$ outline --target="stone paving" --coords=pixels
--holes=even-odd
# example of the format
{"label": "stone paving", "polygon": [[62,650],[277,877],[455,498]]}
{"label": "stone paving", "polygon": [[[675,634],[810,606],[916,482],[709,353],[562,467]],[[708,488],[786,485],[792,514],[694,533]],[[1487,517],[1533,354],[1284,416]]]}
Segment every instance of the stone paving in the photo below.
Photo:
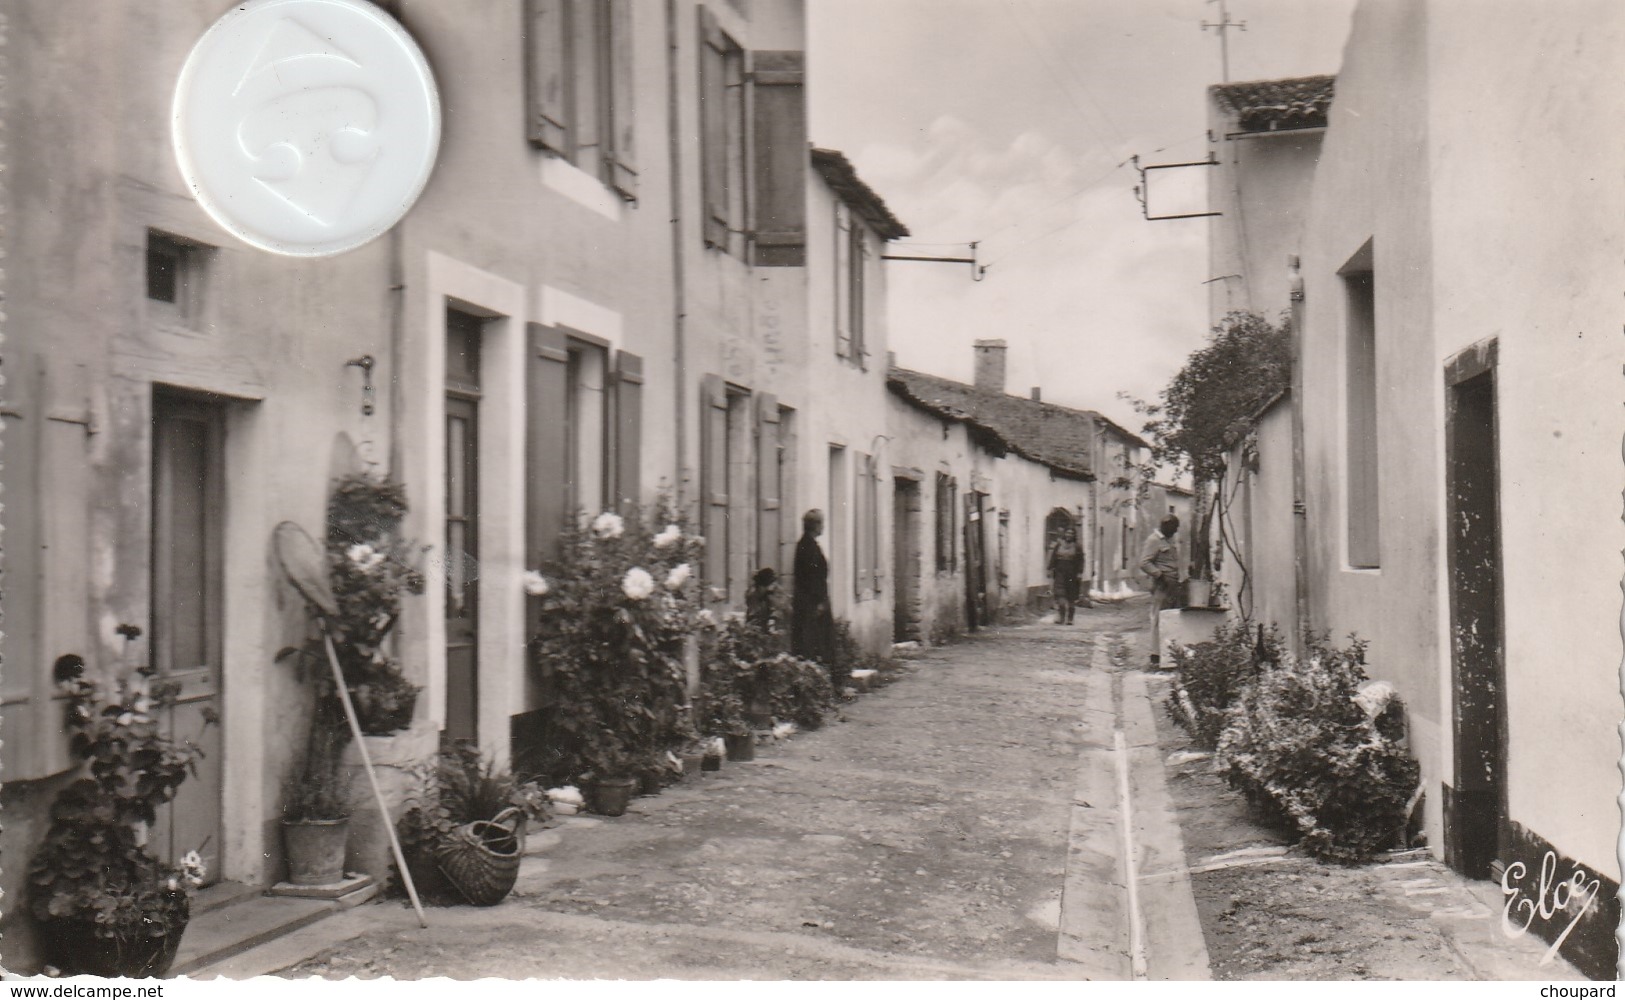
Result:
{"label": "stone paving", "polygon": [[692,979],[1083,978],[1091,970],[1056,957],[1071,810],[1083,743],[1082,730],[1093,646],[1137,617],[1120,608],[1084,612],[1072,628],[1046,625],[988,630],[961,644],[920,651],[905,663],[898,680],[845,706],[844,719],[758,750],[757,759],[638,800],[623,818],[571,817],[535,837],[513,896],[495,909],[434,908],[427,931],[416,927],[409,910],[393,904],[367,906],[323,924],[329,942],[362,931],[284,974],[474,978],[482,975]]}

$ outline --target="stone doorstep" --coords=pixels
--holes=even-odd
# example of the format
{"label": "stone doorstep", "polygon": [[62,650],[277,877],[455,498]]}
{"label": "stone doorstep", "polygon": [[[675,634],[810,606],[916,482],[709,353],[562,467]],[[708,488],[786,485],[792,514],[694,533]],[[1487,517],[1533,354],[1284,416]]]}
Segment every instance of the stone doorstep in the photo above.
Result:
{"label": "stone doorstep", "polygon": [[193,975],[219,962],[367,901],[377,894],[378,886],[370,881],[337,898],[314,898],[263,894],[252,887],[237,887],[248,891],[227,891],[206,902],[202,913],[209,914],[205,920],[192,919],[168,977]]}

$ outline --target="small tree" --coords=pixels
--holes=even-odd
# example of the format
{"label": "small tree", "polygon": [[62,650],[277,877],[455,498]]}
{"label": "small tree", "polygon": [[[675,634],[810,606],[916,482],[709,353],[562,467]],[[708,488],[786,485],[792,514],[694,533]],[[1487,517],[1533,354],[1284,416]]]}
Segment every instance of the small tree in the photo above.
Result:
{"label": "small tree", "polygon": [[1251,312],[1231,312],[1210,330],[1206,345],[1193,353],[1161,392],[1156,404],[1128,397],[1134,408],[1148,418],[1143,429],[1152,442],[1154,460],[1165,468],[1190,474],[1197,489],[1196,523],[1192,533],[1192,573],[1200,579],[1209,575],[1211,506],[1209,484],[1223,476],[1226,452],[1238,426],[1291,383],[1292,351],[1289,315],[1283,313],[1277,324]]}

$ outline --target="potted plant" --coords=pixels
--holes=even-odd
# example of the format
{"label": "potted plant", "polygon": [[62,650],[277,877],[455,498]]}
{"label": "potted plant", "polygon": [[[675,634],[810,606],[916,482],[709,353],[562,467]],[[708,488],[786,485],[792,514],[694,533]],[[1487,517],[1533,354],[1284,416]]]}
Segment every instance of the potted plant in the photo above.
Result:
{"label": "potted plant", "polygon": [[745,761],[754,759],[754,735],[746,716],[744,699],[735,685],[733,676],[739,672],[731,666],[720,667],[714,666],[706,670],[698,702],[700,728],[704,734],[721,740],[725,748],[726,760]]}
{"label": "potted plant", "polygon": [[444,749],[433,761],[420,769],[417,791],[397,826],[406,860],[421,896],[434,902],[464,902],[480,906],[494,906],[507,896],[516,881],[528,823],[545,821],[551,813],[547,795],[536,782],[518,780],[509,769],[495,765],[475,747],[459,744]]}
{"label": "potted plant", "polygon": [[599,729],[584,751],[584,758],[590,769],[591,806],[594,812],[608,816],[623,816],[639,783],[636,773],[639,763],[638,755],[628,750],[619,735],[609,729]]}
{"label": "potted plant", "polygon": [[314,732],[319,726],[313,726],[310,748],[302,767],[298,768],[284,787],[282,827],[289,882],[301,886],[331,885],[343,881],[350,820],[350,803],[348,773],[340,767],[337,746],[331,735]]}
{"label": "potted plant", "polygon": [[[58,661],[56,679],[68,697],[67,722],[74,752],[87,766],[87,773],[59,792],[43,845],[31,860],[29,879],[31,911],[38,924],[46,960],[66,972],[107,976],[148,977],[160,975],[171,965],[190,917],[190,898],[207,873],[196,849],[172,866],[154,855],[146,843],[159,807],[170,802],[203,753],[195,741],[164,736],[153,711],[173,699],[174,690],[154,690],[152,668],[144,667],[110,685],[83,676],[84,660],[74,655]],[[136,626],[119,626],[126,646],[141,633]]]}
{"label": "potted plant", "polygon": [[701,767],[701,771],[719,771],[725,758],[725,742],[719,737],[714,737],[704,741]]}

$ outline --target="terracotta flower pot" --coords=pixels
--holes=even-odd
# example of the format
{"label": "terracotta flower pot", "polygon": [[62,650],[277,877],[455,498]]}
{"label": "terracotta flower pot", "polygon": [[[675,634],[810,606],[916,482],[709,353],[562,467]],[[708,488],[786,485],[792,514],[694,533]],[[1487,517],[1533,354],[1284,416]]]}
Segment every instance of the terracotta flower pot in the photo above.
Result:
{"label": "terracotta flower pot", "polygon": [[334,884],[343,880],[345,856],[349,819],[283,821],[284,844],[288,862],[289,880],[292,884],[305,886]]}
{"label": "terracotta flower pot", "polygon": [[604,816],[620,816],[625,813],[638,780],[630,777],[598,779],[593,790],[593,803],[594,811]]}
{"label": "terracotta flower pot", "polygon": [[709,753],[702,756],[701,770],[714,772],[721,770],[723,758],[720,754]]}

